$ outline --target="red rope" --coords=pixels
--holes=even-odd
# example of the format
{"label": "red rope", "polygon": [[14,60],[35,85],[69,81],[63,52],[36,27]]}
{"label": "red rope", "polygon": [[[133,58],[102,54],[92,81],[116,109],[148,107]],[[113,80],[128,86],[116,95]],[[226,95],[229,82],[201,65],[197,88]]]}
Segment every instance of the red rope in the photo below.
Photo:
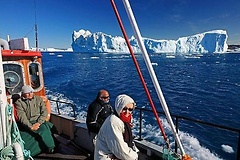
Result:
{"label": "red rope", "polygon": [[150,103],[150,105],[156,118],[158,124],[163,135],[164,139],[167,143],[167,144],[169,148],[168,140],[167,142],[167,137],[165,133],[164,129],[160,121],[160,117],[159,119],[156,109],[154,105],[148,89],[146,85],[145,81],[143,77],[139,66],[133,51],[131,46],[127,35],[122,22],[119,14],[115,4],[114,0],[110,0],[116,16],[122,32],[124,36],[126,42],[130,52],[132,56],[133,61],[137,70],[138,74],[140,78],[145,91],[147,95],[148,99]]}

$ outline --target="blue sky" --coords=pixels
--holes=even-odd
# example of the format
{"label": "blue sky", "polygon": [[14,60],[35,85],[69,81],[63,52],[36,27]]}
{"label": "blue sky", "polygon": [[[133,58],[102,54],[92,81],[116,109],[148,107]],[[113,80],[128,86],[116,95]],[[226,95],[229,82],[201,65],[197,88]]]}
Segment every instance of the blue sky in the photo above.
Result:
{"label": "blue sky", "polygon": [[[157,39],[175,40],[180,37],[193,35],[199,33],[212,30],[219,29],[227,30],[228,36],[228,44],[240,44],[240,0],[153,0],[130,0],[131,5],[142,36]],[[102,32],[116,36],[122,36],[122,34],[109,0],[36,0],[36,19],[38,27],[38,31],[39,47],[44,48],[48,47],[63,48],[67,48],[71,47],[73,31],[83,29],[93,32]],[[5,39],[9,33],[11,39],[28,37],[31,48],[35,46],[34,30],[35,18],[34,0],[0,0],[0,13],[1,17],[0,30],[0,37]],[[129,38],[133,35],[133,31],[129,22],[121,0],[115,0],[121,17]]]}

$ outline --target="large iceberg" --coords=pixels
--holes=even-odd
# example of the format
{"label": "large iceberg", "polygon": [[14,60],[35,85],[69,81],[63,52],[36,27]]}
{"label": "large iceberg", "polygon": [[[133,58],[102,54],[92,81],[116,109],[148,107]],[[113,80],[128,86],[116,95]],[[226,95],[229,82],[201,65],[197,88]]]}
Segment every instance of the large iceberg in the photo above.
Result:
{"label": "large iceberg", "polygon": [[[186,37],[182,37],[177,40],[158,40],[150,38],[143,38],[144,43],[148,53],[188,53],[186,54],[193,53],[224,53],[228,50],[227,40],[228,36],[226,30],[214,30]],[[98,52],[119,53],[128,53],[129,50],[123,37],[109,35],[101,32],[91,33],[90,31],[81,29],[81,30],[73,32],[72,37],[72,48],[74,52]],[[132,36],[129,40],[133,50],[137,53],[141,52],[136,39]]]}

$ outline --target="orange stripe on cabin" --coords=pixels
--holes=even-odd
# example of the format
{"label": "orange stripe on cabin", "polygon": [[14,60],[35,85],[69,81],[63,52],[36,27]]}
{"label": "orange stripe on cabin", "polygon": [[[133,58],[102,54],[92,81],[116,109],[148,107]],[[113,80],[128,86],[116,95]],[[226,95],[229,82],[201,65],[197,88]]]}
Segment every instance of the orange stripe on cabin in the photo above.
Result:
{"label": "orange stripe on cabin", "polygon": [[30,57],[39,56],[37,57],[42,57],[42,56],[41,52],[37,51],[21,50],[3,50],[1,51],[2,53],[3,58],[5,56],[13,57],[18,56],[18,57],[20,56],[24,57],[25,56]]}

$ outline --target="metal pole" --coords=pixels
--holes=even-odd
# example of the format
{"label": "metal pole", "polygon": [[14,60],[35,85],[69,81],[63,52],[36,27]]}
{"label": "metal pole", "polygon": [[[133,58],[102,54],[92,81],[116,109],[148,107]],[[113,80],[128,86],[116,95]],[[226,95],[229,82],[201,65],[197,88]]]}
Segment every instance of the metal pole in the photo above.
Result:
{"label": "metal pole", "polygon": [[0,150],[6,146],[6,136],[7,138],[6,131],[6,122],[5,113],[5,109],[7,105],[7,100],[5,87],[4,76],[2,60],[2,53],[0,48],[0,116],[1,122],[0,120],[1,126],[1,128],[0,129],[2,137],[0,141]]}
{"label": "metal pole", "polygon": [[140,109],[140,122],[139,135],[139,140],[142,140],[142,109]]}
{"label": "metal pole", "polygon": [[238,149],[237,156],[237,160],[240,160],[240,133],[239,131],[238,142]]}
{"label": "metal pole", "polygon": [[167,105],[161,89],[154,71],[152,66],[144,44],[137,24],[134,16],[130,5],[128,0],[123,0],[124,5],[128,15],[130,21],[136,37],[144,58],[146,64],[151,78],[153,83],[159,99],[166,116],[171,128],[176,141],[177,141],[179,147],[181,151],[182,155],[185,155],[185,152],[183,148],[182,144],[178,135],[176,132],[176,130],[169,112],[168,107]]}
{"label": "metal pole", "polygon": [[36,0],[34,1],[35,13],[35,43],[36,51],[38,51],[38,32],[37,23],[36,10]]}

